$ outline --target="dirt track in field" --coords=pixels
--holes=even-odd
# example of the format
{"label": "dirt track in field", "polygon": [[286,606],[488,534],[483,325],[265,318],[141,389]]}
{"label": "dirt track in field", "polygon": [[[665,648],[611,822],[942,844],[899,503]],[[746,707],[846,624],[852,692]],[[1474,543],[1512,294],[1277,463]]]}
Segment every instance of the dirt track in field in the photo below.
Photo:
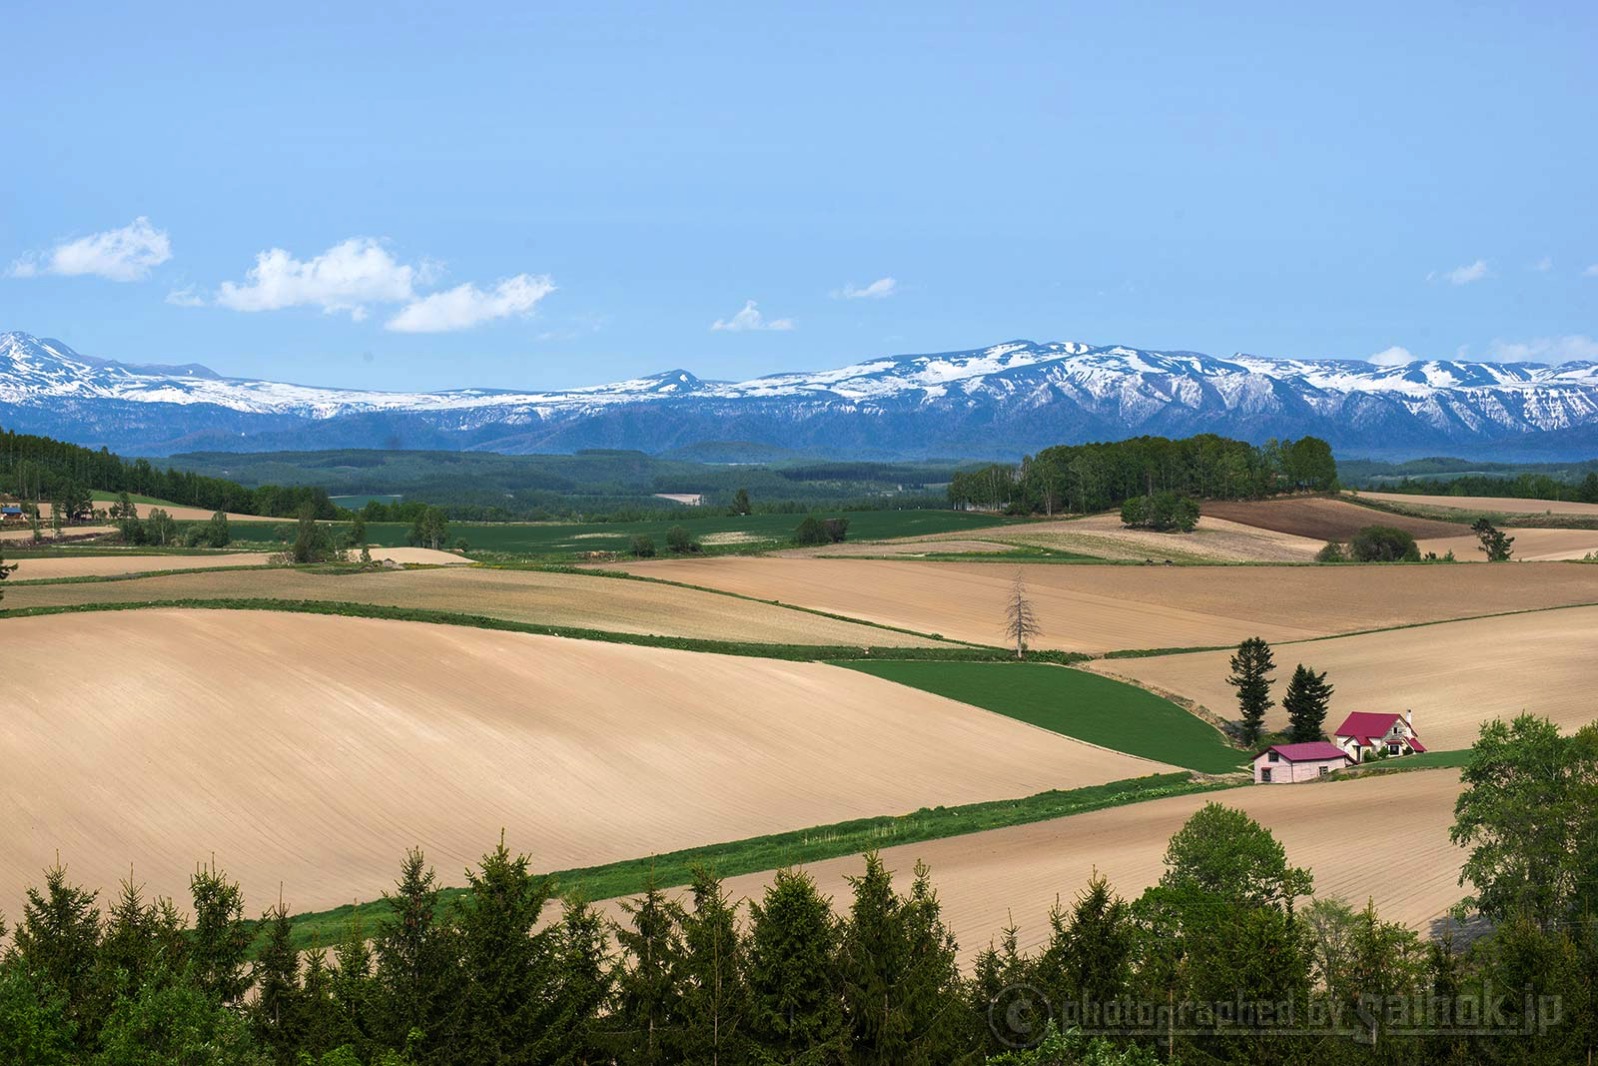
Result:
{"label": "dirt track in field", "polygon": [[[1357,908],[1372,898],[1385,919],[1401,921],[1423,932],[1467,892],[1456,884],[1463,853],[1449,844],[1448,831],[1459,786],[1457,771],[1435,770],[1304,785],[1252,786],[1205,796],[1172,797],[1030,825],[881,850],[899,891],[907,891],[916,860],[926,860],[966,967],[1013,919],[1023,948],[1036,948],[1048,940],[1048,912],[1057,899],[1069,906],[1096,869],[1122,897],[1134,898],[1163,874],[1163,857],[1169,838],[1207,801],[1243,809],[1264,825],[1285,845],[1289,862],[1312,870],[1317,895],[1341,897]],[[845,877],[861,873],[863,860],[853,857],[811,864],[807,868],[841,913],[853,898]],[[727,886],[735,897],[758,897],[772,877],[764,873],[728,879]],[[1350,826],[1382,827],[1359,835],[1357,847],[1349,844]],[[619,919],[619,907],[607,906]]]}
{"label": "dirt track in field", "polygon": [[721,558],[629,564],[631,572],[720,589],[974,642],[1001,643],[1004,606],[1016,571],[1023,572],[1043,633],[1034,643],[1039,647],[1086,651],[1228,645],[1257,634],[1275,642],[1520,609],[1598,603],[1598,567],[1571,563],[1497,566],[1398,566],[1200,567],[1059,565],[873,560]]}
{"label": "dirt track in field", "polygon": [[243,571],[195,571],[117,581],[16,587],[7,590],[3,608],[112,602],[137,603],[200,599],[308,599],[451,611],[546,625],[743,642],[862,646],[918,646],[936,643],[925,638],[717,594],[647,582],[574,574],[453,567],[436,569],[330,574],[278,568]]}
{"label": "dirt track in field", "polygon": [[[1510,718],[1524,711],[1551,718],[1569,731],[1598,719],[1598,662],[1591,653],[1598,640],[1598,606],[1457,622],[1276,647],[1275,697],[1278,703],[1267,719],[1272,728],[1286,728],[1280,700],[1296,663],[1327,671],[1335,690],[1327,723],[1330,732],[1352,711],[1414,712],[1414,723],[1423,742],[1432,750],[1465,749],[1475,741],[1481,723],[1496,717]],[[1136,659],[1103,660],[1090,664],[1092,669],[1187,697],[1224,716],[1235,717],[1235,690],[1226,684],[1229,652],[1209,652]]]}
{"label": "dirt track in field", "polygon": [[1359,495],[1364,498],[1400,506],[1405,505],[1463,511],[1459,519],[1467,525],[1483,512],[1536,516],[1548,514],[1565,515],[1598,516],[1598,504],[1572,501],[1560,501],[1504,497],[1460,496],[1370,492],[1361,491]]}
{"label": "dirt track in field", "polygon": [[1342,500],[1323,497],[1288,497],[1259,500],[1231,501],[1207,501],[1202,504],[1205,513],[1241,524],[1306,538],[1321,544],[1330,540],[1347,541],[1364,527],[1382,525],[1402,529],[1419,539],[1457,536],[1469,533],[1468,524],[1391,514]]}
{"label": "dirt track in field", "polygon": [[421,844],[450,884],[500,833],[545,869],[567,868],[866,816],[1030,794],[1165,771],[1171,768],[1090,746],[943,698],[835,667],[376,620],[248,612],[168,610],[0,620],[8,705],[1,738],[0,909],[15,915],[21,889],[59,854],[76,879],[110,888],[133,867],[154,891],[183,894],[188,873],[210,855],[244,884],[254,913],[276,896],[280,878],[294,908],[321,908],[375,895],[390,883],[406,847]]}

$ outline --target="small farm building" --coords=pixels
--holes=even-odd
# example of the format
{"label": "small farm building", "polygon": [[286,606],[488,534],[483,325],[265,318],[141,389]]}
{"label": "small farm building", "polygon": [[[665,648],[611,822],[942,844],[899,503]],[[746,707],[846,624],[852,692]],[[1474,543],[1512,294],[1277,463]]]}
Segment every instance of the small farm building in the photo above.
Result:
{"label": "small farm building", "polygon": [[1364,761],[1383,748],[1388,756],[1398,756],[1416,753],[1423,753],[1427,750],[1415,732],[1411,712],[1400,713],[1352,712],[1334,734],[1334,743],[1356,762]]}
{"label": "small farm building", "polygon": [[1317,779],[1349,765],[1354,761],[1343,749],[1328,741],[1275,745],[1256,755],[1253,761],[1255,783],[1293,783]]}

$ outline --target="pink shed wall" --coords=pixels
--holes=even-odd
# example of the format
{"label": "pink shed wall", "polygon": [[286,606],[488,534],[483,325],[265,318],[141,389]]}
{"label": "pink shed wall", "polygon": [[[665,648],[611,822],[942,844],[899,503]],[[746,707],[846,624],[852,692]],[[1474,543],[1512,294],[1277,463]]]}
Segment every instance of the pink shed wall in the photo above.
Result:
{"label": "pink shed wall", "polygon": [[1289,762],[1285,760],[1274,763],[1268,762],[1268,754],[1262,754],[1254,760],[1254,783],[1262,783],[1261,770],[1268,768],[1273,770],[1271,784],[1296,783],[1315,779],[1321,776],[1321,767],[1327,767],[1334,772],[1349,764],[1342,758],[1301,762]]}

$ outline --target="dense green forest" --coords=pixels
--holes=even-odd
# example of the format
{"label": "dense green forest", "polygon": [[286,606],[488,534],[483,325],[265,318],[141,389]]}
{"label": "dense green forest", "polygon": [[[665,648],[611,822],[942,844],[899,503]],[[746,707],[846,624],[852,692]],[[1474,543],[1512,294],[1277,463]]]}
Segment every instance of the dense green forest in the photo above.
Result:
{"label": "dense green forest", "polygon": [[1571,481],[1540,473],[1523,473],[1510,478],[1488,475],[1467,475],[1434,479],[1403,479],[1370,485],[1375,491],[1429,495],[1504,497],[1520,499],[1574,501],[1598,503],[1598,472],[1588,472],[1578,481]]}
{"label": "dense green forest", "polygon": [[747,489],[756,510],[861,507],[944,507],[943,488],[955,471],[956,463],[816,462],[792,458],[757,464],[719,464],[671,455],[653,456],[637,451],[589,450],[570,455],[507,455],[473,452],[345,450],[321,452],[240,454],[200,453],[172,456],[173,465],[204,475],[235,479],[247,485],[277,482],[319,486],[334,496],[400,495],[445,507],[456,520],[594,519],[597,515],[639,516],[649,511],[681,510],[680,504],[654,496],[658,493],[703,495],[706,508],[725,513],[740,489]]}
{"label": "dense green forest", "polygon": [[317,517],[332,518],[337,513],[325,490],[318,487],[263,484],[249,489],[235,481],[172,468],[160,469],[146,459],[126,460],[102,448],[97,451],[48,438],[0,430],[0,492],[34,502],[49,501],[79,492],[123,492],[205,509],[266,516],[293,516],[309,503]]}
{"label": "dense green forest", "polygon": [[29,894],[0,963],[0,1061],[41,1066],[179,1063],[300,1066],[535,1064],[727,1064],[1142,1066],[1157,1063],[1582,1063],[1598,1043],[1598,725],[1565,737],[1547,720],[1527,716],[1486,726],[1466,765],[1451,838],[1463,848],[1477,936],[1469,946],[1382,919],[1373,905],[1314,896],[1314,883],[1267,830],[1238,809],[1208,803],[1171,838],[1159,882],[1130,900],[1099,876],[1063,891],[1041,951],[1022,952],[1017,929],[1000,929],[964,975],[929,869],[893,873],[873,854],[836,909],[804,872],[780,871],[756,900],[736,900],[712,871],[698,870],[686,898],[650,884],[609,922],[590,902],[568,897],[500,841],[447,899],[422,853],[408,853],[385,900],[352,915],[337,943],[300,954],[281,901],[252,930],[239,886],[211,867],[192,874],[189,913],[128,883],[104,901],[53,867]]}
{"label": "dense green forest", "polygon": [[1116,507],[1133,498],[1168,493],[1189,497],[1219,499],[1253,498],[1282,492],[1331,489],[1337,485],[1337,466],[1325,441],[1310,437],[1255,446],[1242,441],[1206,434],[1178,440],[1156,437],[1047,448],[1015,465],[999,464],[954,474],[947,490],[948,499],[957,506],[1007,510],[1019,513],[1089,513]]}

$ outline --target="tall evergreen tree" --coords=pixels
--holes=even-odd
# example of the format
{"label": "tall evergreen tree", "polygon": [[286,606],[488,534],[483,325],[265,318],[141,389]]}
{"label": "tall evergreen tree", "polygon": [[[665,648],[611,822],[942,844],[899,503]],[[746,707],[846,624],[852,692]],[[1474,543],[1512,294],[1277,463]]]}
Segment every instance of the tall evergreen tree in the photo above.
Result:
{"label": "tall evergreen tree", "polygon": [[243,897],[239,886],[213,867],[199,869],[191,878],[191,892],[195,914],[194,927],[190,940],[189,962],[197,989],[225,1005],[237,1002],[251,985],[246,963],[251,938],[243,917]]}
{"label": "tall evergreen tree", "polygon": [[293,1064],[303,1041],[299,971],[299,954],[292,943],[292,925],[284,905],[280,902],[261,919],[266,928],[266,939],[252,967],[250,978],[257,994],[249,1012],[256,1039],[281,1064]]}
{"label": "tall evergreen tree", "polygon": [[750,904],[749,980],[751,991],[751,1032],[770,1061],[782,1064],[829,1064],[844,1061],[847,1035],[839,994],[838,959],[839,929],[828,900],[820,895],[813,880],[802,871],[780,870],[759,903]]}
{"label": "tall evergreen tree", "polygon": [[182,968],[186,947],[185,923],[170,900],[162,897],[148,903],[143,899],[141,886],[132,882],[131,877],[122,882],[117,900],[107,913],[99,955],[102,983],[109,990],[137,988],[153,970],[161,966],[174,971]]}
{"label": "tall evergreen tree", "polygon": [[1107,1003],[1123,995],[1129,982],[1134,941],[1129,904],[1114,894],[1107,880],[1095,872],[1068,914],[1057,906],[1051,913],[1052,936],[1037,965],[1037,979],[1052,1002],[1081,1002],[1090,1005]]}
{"label": "tall evergreen tree", "polygon": [[551,1060],[558,1048],[549,1045],[549,1024],[555,1015],[550,995],[556,988],[552,933],[547,929],[535,932],[544,908],[552,894],[550,881],[531,872],[529,856],[509,853],[502,835],[499,844],[481,860],[477,871],[467,870],[468,886],[453,912],[458,933],[461,971],[458,1019],[453,1043],[455,1061],[466,1063],[543,1063]]}
{"label": "tall evergreen tree", "polygon": [[682,1036],[683,1010],[681,986],[684,949],[681,937],[682,910],[658,885],[651,870],[643,895],[620,904],[629,921],[616,925],[615,936],[624,956],[615,973],[615,1010],[612,1018],[618,1062],[624,1065],[654,1066],[679,1060]]}
{"label": "tall evergreen tree", "polygon": [[374,1032],[381,1021],[375,1017],[376,984],[372,974],[372,951],[359,908],[355,908],[351,914],[339,943],[335,949],[333,972],[330,976],[330,991],[337,1017],[336,1036],[331,1039],[332,1046],[350,1046],[364,1059],[375,1041]]}
{"label": "tall evergreen tree", "polygon": [[438,920],[439,893],[434,872],[419,849],[408,850],[394,892],[383,894],[391,916],[378,923],[372,945],[377,967],[376,1005],[377,1025],[381,1041],[394,1049],[409,1046],[413,1030],[421,1034],[421,1049],[428,1054],[447,1044],[446,1023],[455,992],[453,985],[457,963],[449,929]]}
{"label": "tall evergreen tree", "polygon": [[557,933],[555,998],[556,1012],[546,1030],[549,1042],[557,1051],[551,1061],[559,1066],[586,1066],[610,1061],[601,1027],[601,1015],[608,1012],[613,1002],[613,973],[609,960],[610,931],[607,919],[595,908],[576,896],[566,900]]}
{"label": "tall evergreen tree", "polygon": [[45,891],[30,887],[26,892],[22,919],[15,931],[12,949],[14,960],[41,991],[62,996],[67,1018],[74,1028],[79,1048],[93,1047],[108,1008],[108,998],[98,979],[97,957],[100,937],[100,910],[94,905],[98,894],[68,882],[65,869],[58,864],[45,871]]}
{"label": "tall evergreen tree", "polygon": [[745,947],[738,927],[736,909],[722,888],[720,879],[701,867],[693,872],[692,887],[693,908],[680,919],[683,933],[682,988],[683,1037],[682,1050],[686,1061],[721,1066],[747,1061],[747,1022],[749,1006]]}
{"label": "tall evergreen tree", "polygon": [[1325,740],[1325,721],[1334,687],[1327,682],[1325,672],[1318,674],[1300,663],[1295,669],[1283,700],[1283,706],[1289,718],[1289,741],[1295,743]]}
{"label": "tall evergreen tree", "polygon": [[1270,646],[1263,638],[1253,637],[1242,642],[1230,660],[1231,675],[1227,679],[1228,683],[1237,689],[1239,709],[1245,744],[1252,745],[1259,743],[1266,714],[1274,702],[1270,696],[1271,672],[1276,667]]}

